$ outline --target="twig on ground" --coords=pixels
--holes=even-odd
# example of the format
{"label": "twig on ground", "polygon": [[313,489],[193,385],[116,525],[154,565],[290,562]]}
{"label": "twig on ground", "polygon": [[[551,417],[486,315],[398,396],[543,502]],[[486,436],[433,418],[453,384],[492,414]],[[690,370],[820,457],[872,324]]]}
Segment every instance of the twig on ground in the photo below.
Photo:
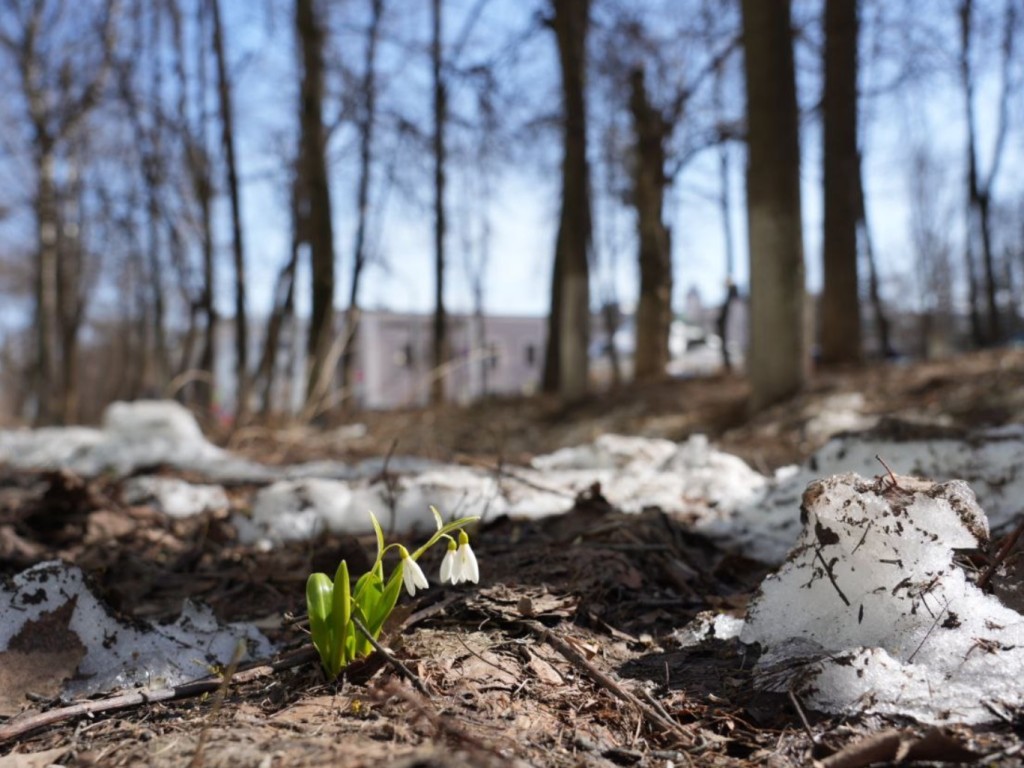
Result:
{"label": "twig on ground", "polygon": [[399,674],[409,680],[416,689],[425,697],[431,699],[430,694],[421,680],[398,659],[378,642],[362,621],[354,614],[351,618],[355,625],[366,638],[372,647],[390,664],[397,670]]}
{"label": "twig on ground", "polygon": [[538,639],[550,645],[589,677],[591,681],[607,690],[617,698],[634,706],[643,716],[666,732],[677,737],[689,744],[693,742],[691,734],[675,721],[665,717],[654,708],[623,687],[607,674],[599,670],[566,641],[538,622],[529,619],[517,622],[530,630]]}
{"label": "twig on ground", "polygon": [[788,690],[789,697],[795,709],[805,731],[812,744],[818,745],[818,738],[814,733],[807,718],[801,703],[791,685]]}
{"label": "twig on ground", "polygon": [[825,561],[821,551],[821,548],[816,546],[815,553],[824,568],[827,575],[832,585],[838,594],[844,604],[848,607],[850,606],[850,602],[839,586],[834,575],[831,565]]}
{"label": "twig on ground", "polygon": [[979,578],[976,585],[981,589],[985,589],[999,566],[1006,558],[1016,545],[1021,536],[1024,531],[1024,516],[1014,530],[1005,540],[995,557]]}
{"label": "twig on ground", "polygon": [[[42,712],[30,712],[16,717],[0,725],[0,745],[35,730],[78,717],[115,711],[149,704],[190,698],[214,692],[223,685],[224,677],[217,675],[171,687],[153,690],[142,690],[121,694],[98,700],[88,701]],[[251,682],[317,659],[319,655],[311,644],[290,653],[271,663],[252,667],[237,673],[233,678],[236,683]]]}

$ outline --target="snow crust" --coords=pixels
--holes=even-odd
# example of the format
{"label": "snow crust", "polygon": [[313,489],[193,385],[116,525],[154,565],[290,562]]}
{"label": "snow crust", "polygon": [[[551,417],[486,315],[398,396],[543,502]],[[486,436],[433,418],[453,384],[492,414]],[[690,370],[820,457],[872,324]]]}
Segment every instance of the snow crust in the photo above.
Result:
{"label": "snow crust", "polygon": [[882,475],[886,472],[875,456],[881,456],[895,472],[940,481],[961,479],[970,485],[994,529],[1007,525],[1020,513],[1024,490],[1024,426],[1014,425],[994,430],[981,431],[961,438],[943,437],[936,439],[900,439],[898,435],[846,434],[832,439],[799,468],[779,471],[762,498],[720,509],[721,514],[701,523],[705,531],[737,547],[747,555],[768,563],[780,563],[800,533],[801,525],[797,513],[802,495],[808,484],[820,477],[853,472],[869,477]]}
{"label": "snow crust", "polygon": [[976,549],[988,540],[988,523],[969,486],[961,481],[934,483],[898,475],[896,483],[846,474],[811,483],[801,499],[801,536],[777,574],[767,577],[751,604],[740,640],[761,645],[764,652],[755,671],[765,688],[784,691],[793,687],[810,706],[831,713],[860,712],[910,716],[927,723],[961,722],[976,723],[995,719],[998,712],[1024,705],[1024,692],[1018,683],[1024,673],[1024,617],[978,588],[954,560],[954,551]]}
{"label": "snow crust", "polygon": [[[152,688],[175,685],[210,674],[213,665],[230,663],[240,640],[244,643],[247,658],[260,658],[270,654],[274,647],[256,627],[242,624],[219,624],[208,607],[186,601],[180,616],[174,623],[161,625],[120,618],[93,593],[80,568],[57,561],[46,561],[19,573],[0,592],[0,652],[6,651],[12,640],[24,631],[45,631],[32,626],[52,613],[71,607],[66,629],[77,637],[85,650],[73,677],[65,683],[63,692],[67,697],[100,693],[118,688],[140,686]],[[46,637],[34,638],[31,645],[46,648]]]}

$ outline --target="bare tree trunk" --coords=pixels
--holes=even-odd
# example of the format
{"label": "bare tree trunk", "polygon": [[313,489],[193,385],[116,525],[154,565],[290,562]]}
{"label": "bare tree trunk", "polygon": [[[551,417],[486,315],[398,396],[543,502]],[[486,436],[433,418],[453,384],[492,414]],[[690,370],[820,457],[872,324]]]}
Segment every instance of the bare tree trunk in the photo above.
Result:
{"label": "bare tree trunk", "polygon": [[61,215],[61,220],[70,224],[59,239],[59,257],[57,267],[57,297],[59,328],[61,371],[59,414],[61,423],[68,424],[79,420],[79,341],[85,306],[85,254],[83,236],[85,224],[82,208],[84,197],[84,185],[80,168],[82,147],[75,146],[69,159],[70,175],[64,209]]}
{"label": "bare tree trunk", "polygon": [[32,378],[37,400],[35,422],[42,424],[51,423],[58,414],[63,395],[55,379],[59,364],[60,344],[59,266],[58,241],[61,226],[55,166],[62,146],[66,144],[96,105],[108,72],[114,39],[114,21],[117,11],[117,0],[109,0],[97,9],[104,55],[98,64],[84,72],[60,47],[43,51],[39,42],[48,31],[44,25],[60,16],[43,0],[37,0],[22,13],[11,14],[13,23],[0,30],[0,46],[8,50],[14,58],[23,96],[27,104],[35,178],[34,208],[37,244],[34,283],[35,358]]}
{"label": "bare tree trunk", "polygon": [[[1014,0],[1006,0],[1001,49],[1002,61],[1002,80],[996,119],[996,136],[990,168],[984,177],[979,167],[975,104],[975,79],[971,61],[974,0],[961,0],[958,7],[961,38],[959,64],[965,120],[967,126],[966,147],[967,152],[968,218],[966,254],[972,335],[977,345],[995,344],[1002,340],[1004,335],[998,302],[998,287],[994,249],[991,233],[991,205],[994,183],[1000,168],[1009,123],[1009,99],[1014,85],[1011,70],[1013,65],[1017,7]],[[985,324],[982,326],[976,258],[980,246],[985,298]]]}
{"label": "bare tree trunk", "polygon": [[357,222],[354,248],[351,287],[345,325],[341,381],[346,394],[351,392],[353,362],[358,351],[359,293],[362,273],[367,259],[366,245],[369,214],[369,206],[376,118],[376,58],[380,27],[383,14],[383,0],[371,0],[371,18],[367,33],[367,44],[361,91],[362,111],[358,122],[359,138],[359,174],[357,190]]}
{"label": "bare tree trunk", "polygon": [[966,232],[965,255],[971,335],[975,346],[985,346],[986,334],[981,322],[978,282],[976,267],[976,245],[980,223],[977,218],[978,176],[974,114],[974,82],[970,59],[973,13],[973,0],[961,0],[958,9],[960,23],[961,41],[959,64],[967,128],[967,144],[968,224]]}
{"label": "bare tree trunk", "polygon": [[751,407],[756,410],[791,396],[802,388],[806,375],[807,361],[805,337],[805,296],[799,168],[800,163],[797,108],[789,0],[742,0],[746,79],[749,150],[747,181],[751,295],[751,341],[747,368],[752,387]]}
{"label": "bare tree trunk", "polygon": [[246,272],[237,165],[233,125],[232,87],[227,69],[220,5],[220,0],[209,0],[211,8],[214,50],[218,80],[218,94],[222,131],[222,140],[227,169],[228,190],[231,210],[233,257],[235,276],[234,294],[235,302],[235,332],[236,364],[235,368],[237,400],[235,418],[235,424],[244,423],[249,412],[250,384],[248,365],[248,327],[246,289]]}
{"label": "bare tree trunk", "polygon": [[292,313],[294,304],[295,275],[299,258],[299,240],[293,236],[290,258],[278,274],[274,296],[274,304],[268,323],[264,347],[255,380],[263,382],[261,417],[264,421],[268,421],[274,410],[274,387],[277,374],[277,360],[280,350],[280,343],[285,322]]}
{"label": "bare tree trunk", "polygon": [[433,79],[433,100],[434,206],[435,294],[435,304],[432,337],[434,375],[431,380],[430,400],[435,404],[443,401],[445,394],[445,378],[440,372],[448,358],[447,347],[446,315],[444,301],[446,214],[445,208],[446,160],[445,130],[447,119],[447,92],[443,69],[442,38],[442,0],[432,0],[432,39],[431,52]]}
{"label": "bare tree trunk", "polygon": [[552,0],[554,13],[551,22],[556,36],[561,71],[564,123],[563,189],[553,277],[552,318],[549,323],[548,354],[544,385],[550,384],[551,369],[557,368],[557,385],[559,394],[570,401],[587,393],[589,368],[588,351],[590,317],[589,304],[589,250],[591,242],[591,217],[589,193],[589,170],[587,155],[585,91],[586,43],[589,21],[589,0]]}
{"label": "bare tree trunk", "polygon": [[332,340],[335,273],[330,191],[326,158],[326,134],[323,121],[324,64],[323,57],[325,32],[313,0],[296,0],[296,22],[302,69],[300,96],[300,188],[299,209],[308,220],[308,241],[310,249],[312,279],[310,328],[307,343],[307,368],[306,413],[316,412],[322,402],[333,376],[327,365]]}
{"label": "bare tree trunk", "polygon": [[56,415],[54,406],[56,359],[55,327],[58,305],[57,287],[58,276],[57,234],[59,226],[54,175],[54,160],[51,142],[37,133],[36,144],[37,193],[34,201],[38,247],[35,276],[35,323],[36,355],[34,388],[36,392],[36,410],[34,422],[39,426],[54,423]]}
{"label": "bare tree trunk", "polygon": [[636,141],[633,187],[633,202],[637,212],[639,255],[640,289],[636,320],[636,334],[634,379],[638,381],[656,380],[666,377],[669,358],[669,334],[671,323],[672,270],[669,238],[663,217],[665,187],[668,181],[665,171],[665,143],[672,126],[651,103],[647,92],[643,68],[632,72],[630,105]]}
{"label": "bare tree trunk", "polygon": [[866,203],[863,188],[862,161],[858,151],[854,175],[856,186],[856,214],[866,261],[869,272],[869,300],[872,308],[881,357],[885,359],[892,357],[894,351],[891,342],[890,323],[880,293],[880,288],[872,237],[866,214]]}
{"label": "bare tree trunk", "polygon": [[855,365],[861,363],[862,351],[857,249],[858,196],[857,91],[858,0],[830,0],[825,4],[824,21],[825,30],[824,136],[823,142],[824,172],[824,279],[821,306],[821,361],[827,365]]}
{"label": "bare tree trunk", "polygon": [[[717,328],[722,346],[722,359],[723,369],[727,372],[734,370],[729,347],[729,320],[733,303],[738,297],[738,289],[735,282],[735,246],[732,228],[732,208],[730,182],[731,173],[730,162],[730,148],[723,129],[720,130],[718,153],[719,177],[720,181],[718,202],[723,230],[723,240],[725,252],[726,293],[717,320]],[[722,65],[716,71],[714,85],[714,101],[717,120],[722,120],[721,92],[723,78]]]}
{"label": "bare tree trunk", "polygon": [[553,393],[559,392],[560,380],[560,369],[561,351],[559,327],[562,309],[561,292],[563,264],[564,258],[559,238],[557,243],[553,262],[551,286],[551,305],[547,321],[545,357],[541,383],[542,392]]}
{"label": "bare tree trunk", "polygon": [[202,289],[200,304],[205,321],[202,351],[199,358],[198,367],[206,379],[200,384],[198,403],[209,415],[215,402],[216,392],[215,364],[217,357],[217,334],[219,319],[215,301],[216,276],[213,237],[212,202],[212,186],[209,175],[210,171],[205,148],[196,146],[193,151],[196,155],[194,160],[193,181],[200,212],[202,275]]}

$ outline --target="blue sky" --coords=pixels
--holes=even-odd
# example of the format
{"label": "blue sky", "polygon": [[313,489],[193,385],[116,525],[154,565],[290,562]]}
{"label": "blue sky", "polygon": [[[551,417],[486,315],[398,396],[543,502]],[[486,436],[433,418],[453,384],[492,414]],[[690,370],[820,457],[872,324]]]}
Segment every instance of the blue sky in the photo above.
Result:
{"label": "blue sky", "polygon": [[[277,270],[287,256],[290,235],[282,157],[292,146],[297,121],[292,19],[288,3],[227,3],[229,56],[236,76],[236,106],[252,312],[266,312]],[[948,225],[956,243],[962,229],[963,124],[953,74],[938,67],[917,86],[864,101],[865,179],[871,224],[884,288],[890,297],[905,296],[912,263],[908,227],[907,178],[911,149],[924,141],[946,174],[938,198],[952,214]],[[511,144],[495,178],[495,188],[488,214],[492,225],[491,256],[485,295],[486,311],[497,314],[545,314],[548,310],[550,273],[558,208],[558,134],[552,126]],[[403,184],[389,188],[377,177],[371,238],[378,259],[365,274],[361,303],[366,307],[428,312],[433,302],[433,261],[427,155],[393,145],[384,135],[378,148],[384,157],[399,156],[406,171]],[[692,285],[710,302],[720,299],[725,281],[722,224],[715,196],[719,186],[715,152],[707,152],[687,167],[668,198],[667,218],[672,227],[676,308]],[[507,123],[524,124],[529,116],[557,112],[557,76],[553,35],[546,29],[524,34],[533,27],[533,4],[490,1],[467,48],[466,61],[510,38],[522,38]],[[386,24],[381,56],[384,107],[399,108],[425,125],[431,103],[426,55],[427,4],[395,0]],[[336,307],[346,305],[354,228],[355,148],[351,130],[342,128],[331,143],[338,277]],[[821,199],[820,126],[810,117],[803,124],[803,208],[808,286],[820,286]],[[462,268],[460,232],[466,197],[463,182],[477,171],[455,157],[450,171],[447,303],[451,311],[468,311],[472,304],[468,280]],[[630,214],[619,211],[613,224],[624,242],[611,272],[601,252],[600,280],[615,287],[617,296],[628,307],[636,293],[635,255],[629,240]],[[737,278],[743,287],[747,273],[742,146],[732,147],[732,225],[737,251]],[[337,13],[332,20],[332,55],[355,67],[361,63],[362,41],[354,21]],[[218,243],[222,257],[218,301],[225,314],[231,309],[227,201],[218,200]],[[1021,194],[1013,185],[1023,169],[1019,130],[1011,136],[996,198],[1011,202]],[[987,168],[993,130],[995,80],[988,76],[979,92],[978,107],[984,163]],[[806,107],[817,99],[819,86],[809,45],[801,49],[801,99]],[[15,243],[31,232],[29,219],[17,215],[0,224],[0,235]],[[451,39],[474,0],[448,0],[448,34]],[[10,152],[3,163],[10,196],[24,177]],[[868,67],[862,72],[862,87],[871,90],[887,79],[883,67]],[[605,227],[606,205],[595,205],[598,229]],[[930,8],[937,18],[951,11],[948,1]],[[800,2],[796,13],[809,13],[817,4]],[[353,1],[335,9],[358,9],[366,4]],[[1021,117],[1020,97],[1013,104],[1014,116]],[[899,34],[894,26],[871,35]],[[471,213],[473,226],[479,226],[480,209]],[[464,93],[452,97],[459,106],[469,97]],[[305,308],[305,291],[300,290],[300,312]]]}

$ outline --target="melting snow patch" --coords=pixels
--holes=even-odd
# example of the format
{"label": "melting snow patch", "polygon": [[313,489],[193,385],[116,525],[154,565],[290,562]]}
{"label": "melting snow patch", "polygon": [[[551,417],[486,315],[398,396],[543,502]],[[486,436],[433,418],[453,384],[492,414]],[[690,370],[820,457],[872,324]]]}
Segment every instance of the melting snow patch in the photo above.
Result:
{"label": "melting snow patch", "polygon": [[218,485],[204,485],[192,484],[177,478],[149,476],[143,476],[130,479],[125,484],[123,492],[125,501],[134,504],[154,501],[160,510],[168,516],[178,518],[191,516],[204,512],[229,508],[229,500],[223,487]]}
{"label": "melting snow patch", "polygon": [[247,659],[270,655],[273,645],[254,627],[242,624],[220,625],[208,608],[186,601],[180,618],[172,624],[156,625],[121,618],[92,593],[81,569],[55,561],[39,563],[15,576],[9,584],[0,589],[0,666],[46,664],[55,648],[74,648],[61,694],[66,697],[99,693],[130,686],[160,687],[177,685],[209,674],[211,666],[229,664],[240,640],[245,644]]}
{"label": "melting snow patch", "polygon": [[258,492],[251,521],[239,519],[239,530],[245,541],[271,545],[276,541],[308,539],[324,530],[359,534],[371,531],[367,510],[375,511],[383,525],[405,530],[432,525],[428,507],[434,505],[447,517],[476,515],[486,519],[501,515],[537,518],[569,511],[578,495],[597,485],[608,502],[626,512],[639,512],[654,506],[670,513],[692,513],[702,520],[721,519],[725,513],[761,498],[770,482],[740,459],[712,448],[704,436],[698,435],[679,445],[665,440],[605,435],[589,445],[565,449],[534,459],[533,467],[496,470],[410,461],[406,467],[408,473],[391,477],[390,485],[358,465],[345,480],[294,477],[296,473]]}
{"label": "melting snow patch", "polygon": [[977,548],[988,539],[988,523],[970,488],[963,482],[932,483],[907,477],[870,481],[850,473],[810,484],[803,497],[801,537],[777,574],[766,579],[751,604],[741,640],[763,646],[757,673],[763,687],[778,690],[795,689],[810,706],[832,713],[861,712],[909,716],[928,723],[961,722],[974,723],[992,720],[1000,707],[1019,708],[1024,702],[1024,691],[1018,683],[1024,674],[1024,617],[980,590],[954,561],[954,550]]}
{"label": "melting snow patch", "polygon": [[920,436],[910,439],[901,435],[899,422],[875,433],[849,434],[831,440],[797,470],[790,468],[779,471],[773,484],[764,496],[750,502],[723,507],[725,515],[704,525],[709,533],[719,536],[751,557],[770,563],[781,561],[799,534],[800,524],[796,511],[807,484],[820,477],[853,471],[866,476],[881,475],[885,472],[875,456],[881,456],[896,472],[942,480],[958,478],[970,484],[993,527],[1001,527],[1020,512],[1020,501],[1024,496],[1024,427],[1018,426],[953,437],[948,435]]}
{"label": "melting snow patch", "polygon": [[142,401],[112,403],[105,411],[102,429],[57,428],[0,432],[0,460],[22,469],[43,469],[64,468],[86,476],[94,476],[108,470],[127,475],[138,468],[163,464],[202,471],[207,477],[223,479],[265,479],[273,473],[268,468],[245,461],[209,443],[190,412],[175,401]]}
{"label": "melting snow patch", "polygon": [[706,641],[716,640],[721,641],[729,640],[739,637],[745,623],[743,619],[726,614],[717,614],[712,611],[702,611],[691,622],[681,629],[674,631],[673,636],[681,648],[695,647]]}

